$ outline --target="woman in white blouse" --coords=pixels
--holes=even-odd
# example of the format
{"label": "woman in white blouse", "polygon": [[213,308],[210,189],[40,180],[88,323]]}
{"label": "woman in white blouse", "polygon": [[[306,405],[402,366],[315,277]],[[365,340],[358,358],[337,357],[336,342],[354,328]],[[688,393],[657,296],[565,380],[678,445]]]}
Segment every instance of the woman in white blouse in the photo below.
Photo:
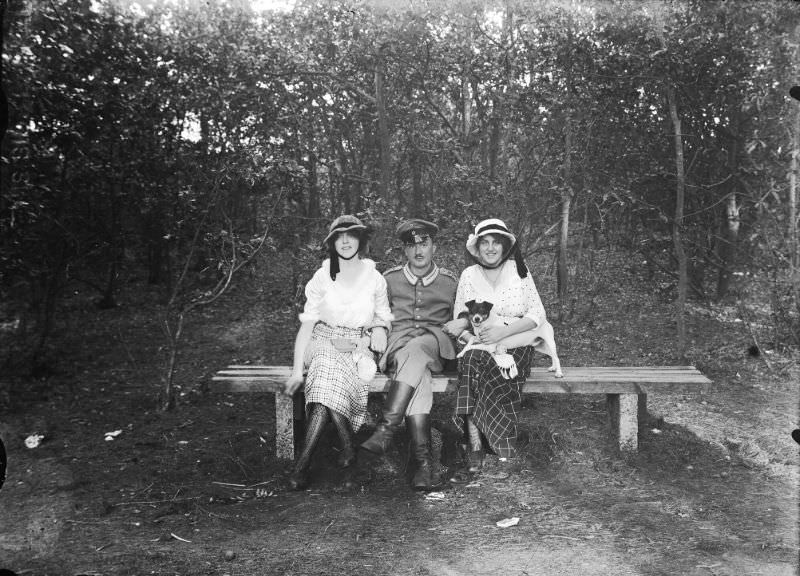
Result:
{"label": "woman in white blouse", "polygon": [[306,305],[299,317],[301,324],[295,341],[293,369],[284,391],[291,396],[303,383],[306,368],[304,391],[308,424],[303,448],[295,463],[289,479],[290,489],[301,490],[309,485],[308,469],[313,452],[329,417],[335,424],[342,446],[338,464],[344,468],[353,466],[355,457],[352,435],[365,423],[369,384],[375,374],[376,368],[372,352],[381,353],[386,349],[386,330],[390,325],[391,317],[385,280],[377,270],[373,261],[364,257],[368,238],[367,228],[356,216],[344,215],[334,220],[323,243],[330,254],[305,287]]}
{"label": "woman in white blouse", "polygon": [[[488,219],[479,223],[469,237],[466,246],[475,263],[463,271],[459,281],[454,308],[454,320],[447,323],[446,330],[456,336],[469,327],[466,304],[469,300],[492,302],[492,322],[481,325],[474,336],[482,344],[501,344],[504,339],[536,328],[546,316],[539,294],[521,255],[516,238],[501,219]],[[495,453],[503,460],[516,456],[517,414],[521,406],[521,386],[529,374],[533,351],[530,345],[507,349],[517,368],[517,374],[509,378],[509,372],[501,370],[492,353],[479,349],[468,350],[458,362],[459,382],[455,414],[462,419],[468,443],[467,473],[479,471],[483,461],[483,436]],[[468,474],[462,474],[453,480],[468,479]]]}

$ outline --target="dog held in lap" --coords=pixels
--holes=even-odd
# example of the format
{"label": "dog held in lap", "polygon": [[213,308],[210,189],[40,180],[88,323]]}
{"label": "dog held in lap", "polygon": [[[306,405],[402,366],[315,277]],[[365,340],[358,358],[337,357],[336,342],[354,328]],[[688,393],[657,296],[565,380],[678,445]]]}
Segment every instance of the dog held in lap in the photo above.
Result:
{"label": "dog held in lap", "polygon": [[493,306],[491,302],[471,300],[465,303],[472,332],[465,331],[460,335],[458,340],[466,345],[456,357],[462,357],[468,350],[475,349],[485,350],[494,355],[500,365],[499,355],[505,355],[507,350],[521,346],[531,346],[538,352],[545,354],[551,358],[551,367],[547,370],[554,372],[555,378],[562,378],[563,374],[557,352],[552,325],[545,319],[534,329],[510,336],[492,344],[483,344],[478,342],[474,332],[481,326],[491,326],[497,324],[501,320],[491,313]]}

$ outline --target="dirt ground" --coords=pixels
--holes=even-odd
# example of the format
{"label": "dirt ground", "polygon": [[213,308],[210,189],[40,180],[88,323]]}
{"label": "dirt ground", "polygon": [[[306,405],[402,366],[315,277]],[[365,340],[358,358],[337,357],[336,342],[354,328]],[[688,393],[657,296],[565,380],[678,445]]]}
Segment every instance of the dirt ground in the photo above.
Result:
{"label": "dirt ground", "polygon": [[[0,567],[27,575],[391,575],[590,575],[785,576],[798,574],[798,447],[789,434],[800,424],[798,350],[763,350],[758,357],[747,353],[760,313],[753,307],[747,322],[737,321],[738,309],[694,303],[689,307],[690,360],[715,382],[704,396],[662,395],[647,397],[651,418],[641,426],[639,452],[633,456],[618,455],[611,439],[603,397],[527,397],[521,427],[531,440],[520,460],[509,465],[491,461],[474,486],[445,487],[437,499],[409,490],[404,472],[405,449],[402,443],[380,467],[375,483],[347,491],[333,467],[336,444],[328,439],[316,454],[312,490],[296,493],[285,490],[286,462],[275,461],[273,404],[270,396],[218,394],[209,376],[231,362],[287,363],[291,357],[295,312],[288,304],[276,304],[268,289],[236,288],[217,307],[204,309],[188,323],[177,379],[180,386],[178,408],[167,414],[156,410],[164,362],[163,340],[152,295],[134,283],[118,309],[101,311],[79,293],[69,299],[61,321],[52,373],[40,380],[0,376],[0,433],[10,453],[8,478],[0,493]],[[563,366],[680,364],[674,353],[674,311],[669,299],[636,278],[620,276],[619,287],[582,300],[563,321],[554,320]],[[434,418],[442,434],[444,465],[453,462],[448,423],[452,398],[438,398]],[[37,448],[27,448],[23,440],[35,433],[45,436]],[[518,525],[500,529],[497,521],[516,516]]]}

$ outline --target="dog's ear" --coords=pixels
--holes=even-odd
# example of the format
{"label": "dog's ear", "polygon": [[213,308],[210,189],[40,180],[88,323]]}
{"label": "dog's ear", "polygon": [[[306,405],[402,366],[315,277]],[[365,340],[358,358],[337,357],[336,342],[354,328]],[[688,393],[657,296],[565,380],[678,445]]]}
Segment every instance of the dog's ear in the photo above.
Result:
{"label": "dog's ear", "polygon": [[487,315],[490,312],[493,307],[493,303],[489,302],[485,302],[486,308]]}
{"label": "dog's ear", "polygon": [[474,306],[476,302],[475,300],[471,300],[466,302],[465,303],[465,307],[466,305],[467,309],[472,309]]}

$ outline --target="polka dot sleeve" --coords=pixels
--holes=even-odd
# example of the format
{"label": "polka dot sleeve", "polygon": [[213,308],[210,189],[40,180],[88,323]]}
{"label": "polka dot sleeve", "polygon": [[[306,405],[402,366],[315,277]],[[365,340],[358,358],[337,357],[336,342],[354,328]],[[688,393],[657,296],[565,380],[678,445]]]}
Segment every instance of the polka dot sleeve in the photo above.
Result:
{"label": "polka dot sleeve", "polygon": [[523,296],[525,300],[525,312],[524,316],[536,322],[537,326],[546,318],[545,310],[537,289],[529,272],[527,277],[522,279],[523,289]]}

